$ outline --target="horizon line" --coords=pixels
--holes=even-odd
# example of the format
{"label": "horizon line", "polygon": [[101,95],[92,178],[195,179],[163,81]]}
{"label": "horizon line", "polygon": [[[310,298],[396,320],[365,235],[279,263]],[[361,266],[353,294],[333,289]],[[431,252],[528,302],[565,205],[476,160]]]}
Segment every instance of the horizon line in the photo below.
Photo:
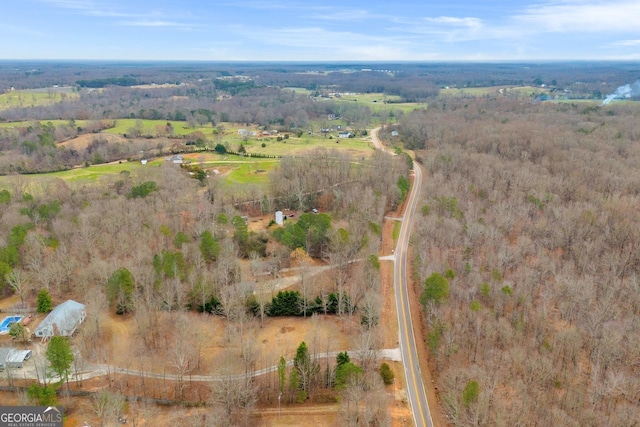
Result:
{"label": "horizon line", "polygon": [[514,64],[532,62],[555,63],[590,62],[613,63],[640,63],[639,59],[549,59],[541,58],[519,59],[435,59],[413,60],[371,60],[359,59],[347,60],[343,59],[337,60],[327,60],[323,59],[313,60],[283,60],[245,59],[134,59],[104,58],[100,59],[64,58],[0,58],[0,62],[118,62],[141,63],[163,62],[186,63],[276,63],[303,64],[357,64],[361,63],[368,64],[413,64],[436,63],[510,63]]}

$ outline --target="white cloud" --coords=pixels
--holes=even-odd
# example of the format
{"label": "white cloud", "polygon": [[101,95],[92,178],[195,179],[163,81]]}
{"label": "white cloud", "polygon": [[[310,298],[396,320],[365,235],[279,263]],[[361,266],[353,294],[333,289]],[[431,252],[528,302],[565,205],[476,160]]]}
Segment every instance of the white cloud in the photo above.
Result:
{"label": "white cloud", "polygon": [[127,11],[118,10],[103,8],[94,1],[90,0],[40,0],[49,4],[60,8],[73,10],[82,15],[108,19],[109,18],[122,18],[123,20],[113,23],[120,26],[141,27],[158,27],[182,29],[193,29],[194,25],[167,19],[165,18],[168,16],[166,12],[150,11],[143,13],[135,13]]}
{"label": "white cloud", "polygon": [[424,18],[424,21],[436,24],[440,24],[448,26],[457,27],[463,27],[475,29],[479,29],[483,27],[483,24],[481,19],[473,17],[462,17],[441,16],[439,17],[430,17]]}
{"label": "white cloud", "polygon": [[521,32],[517,29],[502,25],[494,25],[485,23],[482,19],[475,17],[465,17],[439,16],[437,17],[427,17],[412,19],[394,18],[394,25],[385,29],[396,32],[402,34],[411,34],[417,37],[421,37],[423,40],[415,40],[416,43],[424,42],[424,36],[429,36],[430,41],[441,43],[449,43],[482,41],[499,39],[510,40],[520,36]]}
{"label": "white cloud", "polygon": [[39,0],[46,3],[56,7],[67,9],[85,10],[91,9],[95,6],[91,0]]}
{"label": "white cloud", "polygon": [[75,11],[78,13],[89,16],[102,17],[111,17],[130,18],[141,17],[144,15],[127,13],[106,9],[101,7],[91,0],[40,0],[40,1],[61,9],[66,9]]}
{"label": "white cloud", "polygon": [[[405,60],[429,59],[433,57],[430,53],[425,53],[417,57],[412,45],[401,38],[389,36],[376,36],[346,31],[332,31],[318,27],[278,28],[262,28],[238,26],[234,26],[229,29],[234,33],[249,38],[248,44],[260,42],[268,46],[265,49],[274,60]],[[257,51],[262,49],[252,46],[253,50]]]}
{"label": "white cloud", "polygon": [[[627,33],[629,40],[620,42],[619,46],[639,46],[633,41],[640,37],[640,0],[543,0],[541,2],[524,6],[515,12],[506,12],[502,15],[482,16],[460,16],[450,15],[421,17],[400,17],[392,18],[393,24],[387,30],[400,34],[411,34],[415,36],[417,44],[421,40],[428,42],[453,44],[460,43],[478,43],[491,41],[506,48],[510,45],[517,44],[534,48],[539,45],[540,36],[545,35],[557,39],[555,45],[544,49],[546,55],[563,46],[571,46],[572,53],[580,51],[582,55],[589,51],[588,47],[579,45],[579,38],[587,34],[601,33],[603,44],[607,43],[606,38],[614,34],[620,35]],[[554,33],[561,33],[561,36],[550,36]],[[526,57],[528,53],[523,51],[521,56]]]}
{"label": "white cloud", "polygon": [[229,6],[249,9],[270,10],[287,10],[296,9],[300,7],[300,6],[294,3],[290,3],[282,1],[252,0],[236,0],[236,1],[225,3],[221,3],[220,6],[229,7]]}
{"label": "white cloud", "polygon": [[640,39],[634,39],[632,40],[622,40],[611,43],[612,46],[623,47],[640,47]]}
{"label": "white cloud", "polygon": [[526,25],[531,25],[543,31],[566,32],[602,32],[637,31],[640,20],[640,3],[636,0],[614,0],[610,1],[590,0],[583,1],[575,0],[557,0],[546,3],[534,5],[525,8],[522,13],[514,16],[515,20]]}
{"label": "white cloud", "polygon": [[332,21],[338,21],[351,22],[369,20],[382,18],[384,16],[373,14],[365,9],[348,9],[340,8],[338,11],[334,8],[315,8],[312,18],[314,19]]}
{"label": "white cloud", "polygon": [[232,26],[238,34],[243,34],[252,39],[258,40],[273,45],[296,47],[306,47],[337,48],[360,41],[384,40],[384,38],[377,38],[355,33],[339,31],[331,31],[318,27],[280,28],[246,28],[243,26]]}
{"label": "white cloud", "polygon": [[159,20],[155,20],[151,21],[147,20],[134,20],[132,21],[122,21],[118,24],[125,26],[144,27],[162,27],[185,28],[190,28],[190,26],[186,24],[175,22]]}

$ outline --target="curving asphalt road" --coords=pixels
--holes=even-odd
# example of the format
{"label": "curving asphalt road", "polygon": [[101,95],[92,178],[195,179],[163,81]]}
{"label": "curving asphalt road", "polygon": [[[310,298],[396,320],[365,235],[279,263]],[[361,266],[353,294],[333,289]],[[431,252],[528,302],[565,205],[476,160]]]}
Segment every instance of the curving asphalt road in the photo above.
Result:
{"label": "curving asphalt road", "polygon": [[[417,207],[417,203],[421,188],[422,180],[422,171],[419,164],[414,161],[414,180],[403,217],[399,236],[395,250],[394,269],[394,281],[396,305],[398,318],[400,347],[406,382],[407,394],[412,411],[415,425],[432,427],[433,423],[420,369],[415,338],[413,331],[407,281],[407,255],[411,228]],[[373,145],[378,149],[385,149],[377,138],[377,129],[373,129],[372,134]]]}

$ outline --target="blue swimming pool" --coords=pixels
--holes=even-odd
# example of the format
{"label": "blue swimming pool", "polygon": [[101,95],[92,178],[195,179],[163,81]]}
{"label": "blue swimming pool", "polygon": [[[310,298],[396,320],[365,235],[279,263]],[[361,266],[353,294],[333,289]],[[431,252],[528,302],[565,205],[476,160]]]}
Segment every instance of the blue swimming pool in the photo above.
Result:
{"label": "blue swimming pool", "polygon": [[23,318],[20,316],[7,316],[0,324],[0,333],[7,333],[9,330],[12,324],[17,322],[21,320]]}

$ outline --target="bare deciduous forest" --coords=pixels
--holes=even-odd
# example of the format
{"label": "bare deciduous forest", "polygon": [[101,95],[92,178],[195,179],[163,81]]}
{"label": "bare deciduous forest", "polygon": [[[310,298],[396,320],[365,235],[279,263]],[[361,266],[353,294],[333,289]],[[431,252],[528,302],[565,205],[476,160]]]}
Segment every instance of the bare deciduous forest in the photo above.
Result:
{"label": "bare deciduous forest", "polygon": [[[429,331],[426,340],[432,354],[443,406],[453,425],[605,425],[632,426],[638,421],[640,341],[638,336],[640,252],[638,215],[640,180],[637,169],[640,164],[638,106],[634,104],[598,106],[570,103],[524,103],[505,100],[455,101],[447,99],[431,104],[429,109],[410,118],[423,124],[427,132],[426,147],[416,156],[428,169],[421,217],[413,236],[415,279],[422,285],[434,271],[448,278],[448,299],[440,300],[423,294],[424,316]],[[478,386],[475,394],[468,391]]]}

